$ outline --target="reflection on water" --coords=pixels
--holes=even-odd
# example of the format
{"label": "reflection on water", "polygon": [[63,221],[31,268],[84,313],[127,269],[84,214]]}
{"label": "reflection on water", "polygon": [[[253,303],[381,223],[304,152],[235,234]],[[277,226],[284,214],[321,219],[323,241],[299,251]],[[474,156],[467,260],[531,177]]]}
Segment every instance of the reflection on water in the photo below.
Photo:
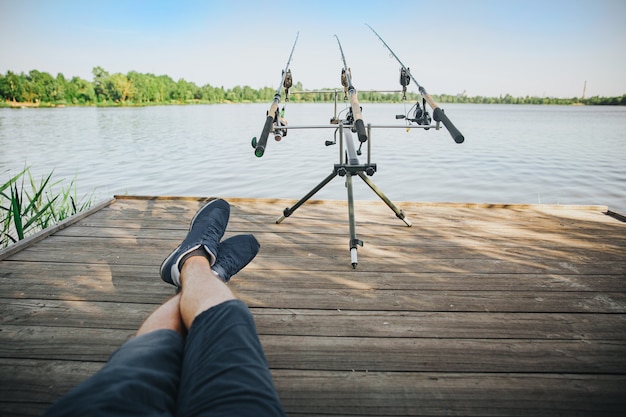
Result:
{"label": "reflection on water", "polygon": [[[332,129],[292,130],[279,144],[271,139],[263,158],[256,158],[249,141],[260,134],[268,104],[241,104],[121,108],[0,109],[0,183],[28,165],[38,177],[54,170],[54,178],[76,179],[80,193],[88,193],[95,189],[97,200],[117,194],[300,198],[332,172],[339,151],[337,146],[325,147],[324,142],[332,139]],[[469,105],[443,105],[450,118],[466,137],[465,144],[456,144],[445,130],[374,129],[372,135],[372,162],[377,163],[378,172],[371,178],[391,200],[509,203],[600,204],[626,214],[626,188],[622,185],[626,172],[626,108],[614,107]],[[333,104],[306,104],[288,103],[285,115],[291,125],[326,125],[333,114]],[[405,112],[403,104],[362,104],[365,123],[396,124],[395,114]],[[344,180],[337,177],[313,198],[346,199]],[[355,179],[355,199],[374,200],[378,198],[361,180]]]}

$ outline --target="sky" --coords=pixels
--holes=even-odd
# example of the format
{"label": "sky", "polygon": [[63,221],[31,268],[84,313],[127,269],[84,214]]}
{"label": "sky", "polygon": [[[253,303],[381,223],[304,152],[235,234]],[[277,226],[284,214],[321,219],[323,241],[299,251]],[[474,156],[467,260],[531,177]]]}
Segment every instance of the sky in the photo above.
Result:
{"label": "sky", "polygon": [[305,89],[341,88],[340,75],[343,64],[335,36],[339,36],[356,90],[399,90],[399,65],[365,24],[372,25],[410,70],[416,81],[432,94],[461,94],[496,97],[501,95],[551,97],[581,97],[586,82],[586,96],[620,96],[626,93],[626,0],[359,0],[295,0],[280,2],[241,0],[98,0],[0,0],[0,73],[38,71],[93,80],[92,69],[98,65],[110,73],[134,71],[188,80],[199,85],[268,87],[277,88],[297,34],[298,40],[289,66],[295,82],[301,82]]}

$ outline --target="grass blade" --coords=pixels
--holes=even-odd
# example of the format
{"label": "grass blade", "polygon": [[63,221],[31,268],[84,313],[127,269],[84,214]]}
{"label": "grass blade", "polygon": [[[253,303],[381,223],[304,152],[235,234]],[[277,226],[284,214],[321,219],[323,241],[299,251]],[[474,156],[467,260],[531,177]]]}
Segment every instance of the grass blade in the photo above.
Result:
{"label": "grass blade", "polygon": [[[0,186],[0,215],[0,248],[23,239],[27,236],[49,226],[90,207],[92,203],[93,194],[80,201],[76,196],[76,184],[73,180],[67,190],[61,186],[61,192],[54,191],[54,187],[59,185],[62,181],[52,182],[52,173],[45,177],[37,184],[30,172],[30,168],[26,167],[23,171],[12,177]],[[25,178],[29,182],[31,193],[24,188]]]}
{"label": "grass blade", "polygon": [[24,229],[22,225],[22,221],[21,202],[20,195],[18,192],[17,185],[14,184],[12,188],[12,197],[11,201],[12,203],[12,217],[14,226],[19,240],[24,239]]}

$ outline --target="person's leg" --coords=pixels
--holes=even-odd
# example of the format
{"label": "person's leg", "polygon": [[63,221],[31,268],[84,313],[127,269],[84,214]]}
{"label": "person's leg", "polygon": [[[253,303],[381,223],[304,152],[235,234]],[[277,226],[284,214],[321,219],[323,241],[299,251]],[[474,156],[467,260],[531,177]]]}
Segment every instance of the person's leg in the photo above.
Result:
{"label": "person's leg", "polygon": [[140,336],[147,333],[157,330],[169,329],[178,333],[182,336],[186,336],[186,329],[180,314],[180,293],[164,303],[145,320],[137,331],[136,336]]}
{"label": "person's leg", "polygon": [[187,238],[163,261],[160,270],[162,280],[182,289],[180,301],[180,314],[188,330],[184,353],[176,414],[180,416],[252,416],[256,417],[284,415],[268,367],[251,314],[246,306],[236,299],[225,283],[255,257],[259,248],[257,240],[251,235],[235,236],[220,242],[229,220],[230,206],[223,200],[213,200],[200,209],[192,220]]}
{"label": "person's leg", "polygon": [[213,272],[210,267],[209,260],[202,256],[192,256],[184,264],[181,271],[181,280],[183,284],[181,293],[180,314],[184,323],[186,328],[190,329],[193,321],[200,313],[226,301],[236,299],[226,284],[221,281]]}
{"label": "person's leg", "polygon": [[182,293],[180,306],[182,318],[189,330],[186,342],[176,415],[181,416],[248,416],[255,417],[284,415],[255,326],[251,313],[242,301],[237,300],[229,289],[210,269],[208,261],[200,256],[187,259],[181,271]]}
{"label": "person's leg", "polygon": [[53,405],[44,416],[159,416],[174,416],[184,344],[179,307],[180,299],[179,295],[170,299],[154,311],[139,329],[137,336],[124,343],[117,351],[112,354],[107,363],[101,370],[68,393]]}

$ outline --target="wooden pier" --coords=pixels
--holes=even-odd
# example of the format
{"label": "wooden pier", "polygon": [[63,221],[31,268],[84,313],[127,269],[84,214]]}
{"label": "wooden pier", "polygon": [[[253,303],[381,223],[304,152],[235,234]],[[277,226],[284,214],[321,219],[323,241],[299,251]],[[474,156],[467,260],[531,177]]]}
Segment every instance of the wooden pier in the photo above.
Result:
{"label": "wooden pier", "polygon": [[[233,292],[251,307],[281,399],[289,416],[583,416],[626,416],[626,224],[600,207],[398,203],[414,224],[408,228],[383,202],[356,201],[356,233],[365,245],[358,249],[358,267],[351,268],[347,203],[340,201],[310,201],[279,225],[274,222],[294,200],[228,199],[233,209],[226,235],[253,233],[262,245],[257,258],[230,282]],[[39,416],[55,399],[102,367],[111,353],[130,337],[149,313],[173,293],[173,288],[159,280],[159,264],[186,234],[191,217],[206,199],[120,196],[0,254],[0,416]]]}

